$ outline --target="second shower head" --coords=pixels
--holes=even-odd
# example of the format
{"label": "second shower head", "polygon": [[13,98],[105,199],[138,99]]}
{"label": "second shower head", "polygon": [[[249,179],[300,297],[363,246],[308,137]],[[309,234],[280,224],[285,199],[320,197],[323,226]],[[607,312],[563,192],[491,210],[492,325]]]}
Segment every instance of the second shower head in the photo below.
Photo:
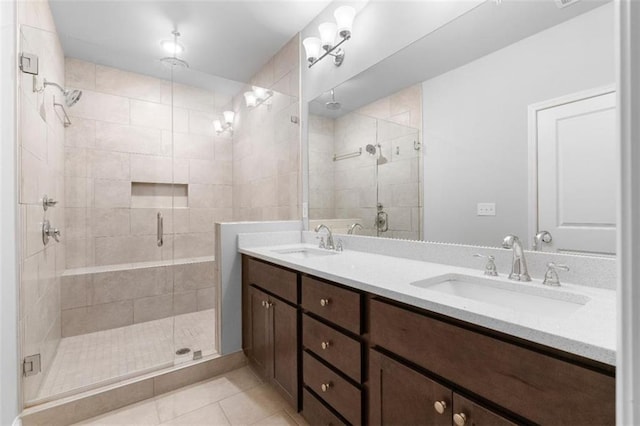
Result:
{"label": "second shower head", "polygon": [[82,95],[82,90],[68,90],[64,88],[60,85],[54,82],[49,82],[45,79],[43,83],[44,87],[51,85],[57,87],[63,94],[65,98],[65,102],[66,106],[70,107],[77,103],[80,99]]}

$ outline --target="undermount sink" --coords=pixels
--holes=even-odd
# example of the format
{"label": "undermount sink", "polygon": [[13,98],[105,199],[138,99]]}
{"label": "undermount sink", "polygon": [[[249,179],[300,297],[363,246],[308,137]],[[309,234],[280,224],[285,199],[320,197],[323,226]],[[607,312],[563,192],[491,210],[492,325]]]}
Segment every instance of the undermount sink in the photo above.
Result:
{"label": "undermount sink", "polygon": [[339,253],[333,251],[324,249],[302,248],[290,248],[288,249],[273,250],[273,252],[279,254],[283,254],[293,258],[301,259],[305,259],[309,258],[329,256],[334,255]]}
{"label": "undermount sink", "polygon": [[540,316],[563,317],[568,317],[590,301],[590,297],[561,290],[542,287],[535,287],[536,284],[530,284],[513,283],[492,279],[456,274],[447,274],[438,277],[412,282],[411,285],[431,291],[447,294],[474,301]]}

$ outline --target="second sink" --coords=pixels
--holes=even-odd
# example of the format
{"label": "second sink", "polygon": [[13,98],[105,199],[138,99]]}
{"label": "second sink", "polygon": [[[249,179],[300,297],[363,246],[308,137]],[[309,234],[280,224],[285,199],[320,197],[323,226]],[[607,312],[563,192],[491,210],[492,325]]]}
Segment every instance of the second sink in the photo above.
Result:
{"label": "second sink", "polygon": [[568,317],[589,302],[590,298],[586,296],[569,292],[552,289],[534,287],[529,284],[510,283],[494,279],[490,279],[459,274],[447,274],[438,277],[412,282],[411,285],[435,292],[447,294],[474,301],[540,316],[563,317]]}

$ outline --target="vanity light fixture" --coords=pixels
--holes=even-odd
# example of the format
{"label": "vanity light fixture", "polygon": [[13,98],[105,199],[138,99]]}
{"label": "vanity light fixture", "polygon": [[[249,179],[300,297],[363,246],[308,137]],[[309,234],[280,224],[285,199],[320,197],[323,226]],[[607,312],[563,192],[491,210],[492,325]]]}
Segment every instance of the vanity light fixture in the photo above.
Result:
{"label": "vanity light fixture", "polygon": [[223,117],[224,123],[217,119],[213,122],[215,133],[219,135],[228,130],[232,135],[233,131],[233,122],[235,115],[234,111],[228,110],[223,112]]}
{"label": "vanity light fixture", "polygon": [[245,103],[248,108],[254,108],[263,104],[270,106],[270,102],[267,101],[273,96],[273,91],[257,86],[252,86],[252,90],[244,93]]}
{"label": "vanity light fixture", "polygon": [[343,63],[345,54],[344,50],[340,48],[343,43],[351,38],[353,22],[356,13],[353,7],[344,5],[337,8],[334,13],[336,23],[329,22],[320,24],[318,28],[321,37],[309,37],[304,39],[303,42],[310,68],[325,57],[331,55],[334,59],[334,65],[339,66]]}

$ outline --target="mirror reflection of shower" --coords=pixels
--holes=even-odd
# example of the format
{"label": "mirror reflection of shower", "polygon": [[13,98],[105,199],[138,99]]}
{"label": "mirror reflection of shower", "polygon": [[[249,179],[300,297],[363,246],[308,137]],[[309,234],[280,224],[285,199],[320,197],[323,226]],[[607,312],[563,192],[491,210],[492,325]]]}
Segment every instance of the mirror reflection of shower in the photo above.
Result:
{"label": "mirror reflection of shower", "polygon": [[331,101],[329,101],[325,103],[325,107],[329,110],[339,110],[341,107],[341,103],[335,100],[335,90],[331,88],[330,94],[331,92]]}

